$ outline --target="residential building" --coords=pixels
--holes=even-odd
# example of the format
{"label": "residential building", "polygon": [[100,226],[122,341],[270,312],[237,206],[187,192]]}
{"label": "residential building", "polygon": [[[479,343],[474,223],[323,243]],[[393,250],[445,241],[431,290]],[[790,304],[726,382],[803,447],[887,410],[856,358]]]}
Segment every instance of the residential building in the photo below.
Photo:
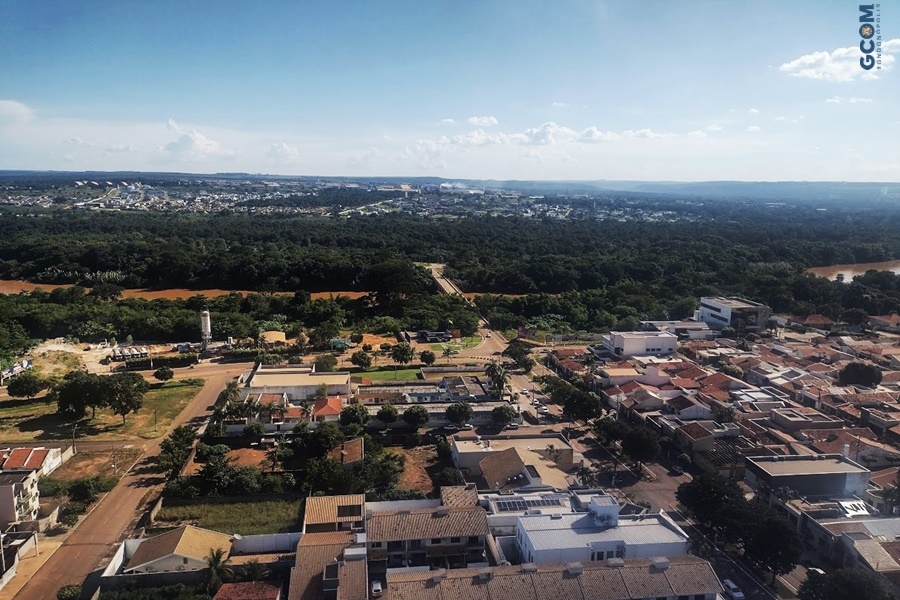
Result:
{"label": "residential building", "polygon": [[307,533],[302,537],[297,547],[296,562],[291,571],[288,600],[368,600],[368,576],[364,535],[341,531]]}
{"label": "residential building", "polygon": [[330,397],[316,399],[312,411],[312,423],[331,422],[338,422],[344,405],[342,398],[337,396],[328,396]]}
{"label": "residential building", "polygon": [[673,334],[677,336],[679,340],[710,340],[715,338],[715,332],[711,330],[707,323],[700,321],[640,321],[641,330],[652,331],[665,331]]}
{"label": "residential building", "polygon": [[0,472],[27,470],[37,470],[39,478],[50,474],[63,463],[61,448],[25,447],[23,448],[12,448],[0,449]]}
{"label": "residential building", "polygon": [[199,571],[207,568],[207,558],[212,550],[220,550],[224,552],[223,558],[227,559],[231,551],[232,537],[218,532],[186,525],[153,537],[136,540],[137,546],[131,548],[131,554],[122,572],[128,574],[192,571]]}
{"label": "residential building", "polygon": [[600,562],[537,565],[531,564],[423,572],[388,573],[386,589],[390,600],[408,600],[462,598],[477,598],[485,600],[645,600],[649,598],[671,600],[716,600],[724,590],[709,562],[694,556],[683,556],[669,559],[616,559]]}
{"label": "residential building", "polygon": [[365,497],[362,493],[353,495],[327,496],[311,496],[306,499],[305,508],[303,533],[333,532],[338,531],[356,532],[363,531],[365,511]]}
{"label": "residential building", "polygon": [[356,391],[356,402],[369,405],[423,403],[444,401],[445,396],[444,391],[439,384],[425,382],[392,384],[381,382],[371,385],[359,385]]}
{"label": "residential building", "polygon": [[720,330],[726,327],[731,327],[740,332],[745,331],[764,331],[772,314],[771,310],[768,306],[737,297],[702,297],[700,303],[700,308],[695,312],[694,320],[702,321],[708,324],[713,330]]}
{"label": "residential building", "polygon": [[541,464],[546,467],[553,468],[568,472],[580,466],[583,457],[575,451],[565,438],[558,434],[526,434],[520,435],[475,436],[458,434],[452,437],[450,441],[454,464],[472,479],[476,480],[483,475],[481,468],[482,461],[489,456],[513,448],[523,452],[516,455],[526,464]]}
{"label": "residential building", "polygon": [[587,513],[523,515],[519,517],[516,538],[521,560],[540,564],[579,561],[585,562],[613,558],[645,558],[661,556],[672,557],[687,555],[689,536],[663,512],[637,515],[619,515],[619,504],[609,495],[599,495],[592,499]]}
{"label": "residential building", "polygon": [[364,446],[364,437],[358,437],[343,443],[333,449],[328,453],[327,457],[337,462],[343,466],[349,467],[364,460],[365,455]]}
{"label": "residential building", "polygon": [[610,333],[600,337],[604,349],[612,356],[626,358],[634,356],[659,355],[665,355],[674,353],[677,347],[678,337],[671,333],[664,331],[644,331],[622,332],[611,331]]}
{"label": "residential building", "polygon": [[351,392],[349,372],[315,372],[314,367],[302,365],[267,365],[259,364],[249,373],[241,377],[245,384],[240,397],[245,398],[250,394],[269,393],[277,393],[286,394],[290,403],[297,403],[314,398],[320,387],[324,385],[329,396],[349,396]]}
{"label": "residential building", "polygon": [[793,489],[800,496],[818,497],[829,496],[861,496],[865,494],[868,487],[870,471],[840,454],[818,454],[812,455],[767,456],[746,456],[745,461],[745,481],[756,490],[763,484],[774,490],[783,487]]}
{"label": "residential building", "polygon": [[38,479],[38,470],[0,473],[0,527],[4,532],[11,523],[34,520],[38,517],[39,503],[39,495],[37,483]]}
{"label": "residential building", "polygon": [[366,528],[367,548],[369,561],[383,561],[387,568],[428,566],[432,568],[463,568],[469,566],[487,566],[487,540],[490,535],[486,512],[480,506],[466,507],[439,506],[432,508],[373,512],[366,517]]}

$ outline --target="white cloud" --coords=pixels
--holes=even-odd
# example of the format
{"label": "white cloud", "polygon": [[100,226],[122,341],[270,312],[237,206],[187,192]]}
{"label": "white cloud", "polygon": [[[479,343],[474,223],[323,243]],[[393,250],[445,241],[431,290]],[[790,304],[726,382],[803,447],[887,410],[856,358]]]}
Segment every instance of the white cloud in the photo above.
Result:
{"label": "white cloud", "polygon": [[591,126],[580,133],[577,141],[589,143],[596,143],[614,141],[621,139],[621,135],[614,132],[604,132],[595,126]]}
{"label": "white cloud", "polygon": [[762,129],[758,126],[752,125],[747,127],[747,131],[750,132],[758,132]]}
{"label": "white cloud", "polygon": [[495,117],[491,116],[473,116],[468,118],[468,123],[475,126],[484,127],[494,126],[498,125],[498,121]]}
{"label": "white cloud", "polygon": [[622,133],[623,137],[632,137],[650,139],[667,139],[676,137],[676,134],[672,133],[658,133],[646,128],[635,130],[627,130]]}
{"label": "white cloud", "polygon": [[705,131],[701,130],[696,130],[688,133],[688,137],[695,138],[704,138],[708,137],[708,135]]}
{"label": "white cloud", "polygon": [[267,161],[274,162],[280,164],[289,164],[297,162],[301,157],[299,150],[295,147],[283,142],[278,142],[271,145],[267,153]]}
{"label": "white cloud", "polygon": [[721,131],[724,129],[722,127],[716,124],[711,124],[705,127],[704,126],[704,130],[708,132],[716,132]]}
{"label": "white cloud", "polygon": [[[870,80],[879,78],[878,72],[874,70],[867,71],[861,68],[859,61],[860,53],[858,46],[836,48],[833,52],[819,51],[804,55],[781,65],[779,70],[784,73],[796,77],[835,82],[848,82],[860,79]],[[900,52],[900,37],[883,42],[882,47],[882,71],[892,70],[895,59],[892,53]]]}
{"label": "white cloud", "polygon": [[85,140],[80,137],[76,136],[71,138],[70,138],[63,141],[64,144],[73,145],[77,145],[89,147],[93,147],[94,144]]}
{"label": "white cloud", "polygon": [[748,113],[753,114],[758,114],[760,111],[758,109],[754,108],[750,108],[748,111]]}
{"label": "white cloud", "polygon": [[451,118],[445,118],[440,120],[437,124],[440,125],[451,125],[455,124],[455,119]]}
{"label": "white cloud", "polygon": [[553,107],[558,108],[563,108],[571,106],[568,103],[555,101],[552,104]]}
{"label": "white cloud", "polygon": [[107,154],[120,153],[128,153],[137,152],[138,148],[135,146],[130,144],[126,145],[122,144],[114,144],[107,148],[106,151]]}
{"label": "white cloud", "polygon": [[579,137],[579,133],[572,129],[551,121],[543,124],[539,127],[526,129],[524,133],[524,138],[518,137],[516,138],[525,143],[537,145],[551,145],[559,142],[572,140]]}
{"label": "white cloud", "polygon": [[849,97],[848,102],[852,104],[861,103],[869,104],[873,103],[873,99],[866,97]]}
{"label": "white cloud", "polygon": [[380,156],[380,150],[376,147],[372,147],[364,151],[353,154],[348,162],[351,166],[358,167],[366,165],[379,156]]}
{"label": "white cloud", "polygon": [[782,116],[777,116],[776,119],[776,121],[784,121],[788,120],[788,117]]}
{"label": "white cloud", "polygon": [[196,129],[186,132],[182,131],[174,120],[170,118],[167,122],[167,129],[179,134],[178,139],[167,144],[163,149],[174,160],[193,163],[202,162],[212,158],[219,158],[233,156],[234,152],[224,148],[217,142],[208,138]]}
{"label": "white cloud", "polygon": [[842,103],[843,99],[843,97],[839,96],[833,96],[826,99],[825,102],[828,103],[834,104],[838,104]]}
{"label": "white cloud", "polygon": [[20,102],[12,100],[0,100],[0,126],[6,124],[29,121],[34,118],[34,111],[26,105]]}
{"label": "white cloud", "polygon": [[488,133],[481,129],[478,129],[465,134],[456,135],[448,139],[441,138],[451,144],[461,146],[483,146],[490,145],[505,144],[509,142],[509,137],[502,133],[493,134]]}

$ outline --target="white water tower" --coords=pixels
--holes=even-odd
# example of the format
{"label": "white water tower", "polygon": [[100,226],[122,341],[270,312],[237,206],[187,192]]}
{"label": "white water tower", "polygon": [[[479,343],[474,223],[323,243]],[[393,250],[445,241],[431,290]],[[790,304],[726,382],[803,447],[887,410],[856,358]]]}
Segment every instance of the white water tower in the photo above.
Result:
{"label": "white water tower", "polygon": [[211,339],[211,320],[209,311],[203,310],[200,315],[201,323],[201,332],[202,350],[206,351]]}

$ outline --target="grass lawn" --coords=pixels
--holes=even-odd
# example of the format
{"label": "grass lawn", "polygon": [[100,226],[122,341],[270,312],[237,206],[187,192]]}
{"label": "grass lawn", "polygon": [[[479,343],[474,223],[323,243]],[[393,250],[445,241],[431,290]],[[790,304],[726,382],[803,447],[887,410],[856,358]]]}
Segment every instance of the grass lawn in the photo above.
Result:
{"label": "grass lawn", "polygon": [[[203,381],[198,379],[171,380],[164,384],[154,383],[144,398],[143,407],[136,413],[128,414],[124,427],[121,417],[106,409],[97,411],[96,418],[81,421],[76,430],[77,440],[121,440],[139,438],[148,439],[161,437],[173,419],[181,412],[203,385]],[[0,439],[7,443],[41,440],[72,440],[72,424],[56,412],[56,405],[43,397],[35,400],[8,400],[0,403]]]}
{"label": "grass lawn", "polygon": [[302,500],[291,501],[283,500],[256,502],[242,502],[219,504],[198,504],[186,506],[164,506],[157,515],[155,526],[170,525],[174,527],[184,524],[189,524],[229,534],[249,535],[294,532],[302,529]]}
{"label": "grass lawn", "polygon": [[67,373],[82,366],[82,361],[78,355],[69,352],[55,351],[44,351],[34,356],[34,369],[41,375],[45,377],[57,376],[62,377]]}
{"label": "grass lawn", "polygon": [[482,342],[482,338],[479,336],[469,336],[471,337],[458,338],[446,343],[430,344],[431,349],[436,353],[438,357],[442,356],[443,351],[445,347],[458,351],[465,350],[478,346]]}
{"label": "grass lawn", "polygon": [[387,381],[391,380],[402,381],[413,381],[418,379],[419,368],[405,369],[399,368],[395,371],[391,368],[384,370],[362,371],[357,374],[374,381]]}

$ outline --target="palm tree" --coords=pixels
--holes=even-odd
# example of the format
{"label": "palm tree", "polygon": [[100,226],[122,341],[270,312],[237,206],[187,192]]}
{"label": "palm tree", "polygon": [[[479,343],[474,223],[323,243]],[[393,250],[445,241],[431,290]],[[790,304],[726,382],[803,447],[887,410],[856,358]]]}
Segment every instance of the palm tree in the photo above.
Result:
{"label": "palm tree", "polygon": [[241,570],[242,578],[247,581],[259,581],[268,578],[270,574],[270,570],[265,565],[261,564],[258,560],[254,559],[244,564]]}
{"label": "palm tree", "polygon": [[211,548],[207,557],[208,579],[207,590],[212,596],[216,593],[224,581],[233,578],[234,573],[232,568],[228,563],[225,550],[221,548]]}
{"label": "palm tree", "polygon": [[238,399],[240,392],[240,386],[236,380],[232,380],[227,383],[225,388],[220,393],[217,399],[217,403],[223,404],[229,404],[233,403]]}
{"label": "palm tree", "polygon": [[448,346],[444,345],[442,353],[443,357],[446,358],[448,363],[450,362],[450,356],[451,358],[453,352],[452,351]]}

